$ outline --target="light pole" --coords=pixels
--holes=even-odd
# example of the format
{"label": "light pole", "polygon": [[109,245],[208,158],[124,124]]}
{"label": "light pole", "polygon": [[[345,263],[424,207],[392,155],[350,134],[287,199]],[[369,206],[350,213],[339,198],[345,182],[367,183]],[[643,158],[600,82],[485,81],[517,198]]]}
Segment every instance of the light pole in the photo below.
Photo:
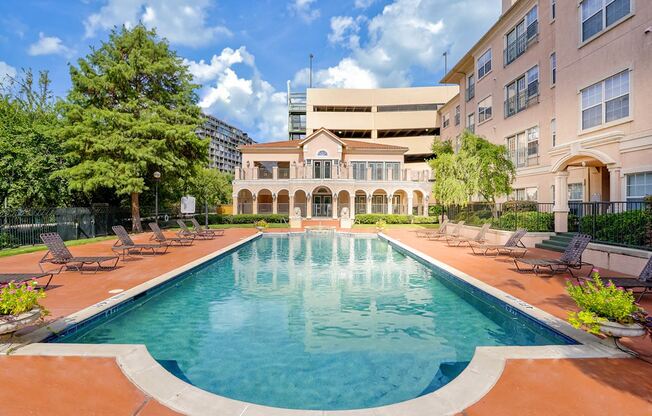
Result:
{"label": "light pole", "polygon": [[155,171],[153,174],[154,179],[155,183],[155,221],[157,225],[158,223],[159,212],[158,205],[158,186],[160,181],[161,175],[160,171]]}
{"label": "light pole", "polygon": [[309,62],[310,60],[309,69],[309,88],[312,88],[312,63],[314,56],[312,53],[309,56]]}

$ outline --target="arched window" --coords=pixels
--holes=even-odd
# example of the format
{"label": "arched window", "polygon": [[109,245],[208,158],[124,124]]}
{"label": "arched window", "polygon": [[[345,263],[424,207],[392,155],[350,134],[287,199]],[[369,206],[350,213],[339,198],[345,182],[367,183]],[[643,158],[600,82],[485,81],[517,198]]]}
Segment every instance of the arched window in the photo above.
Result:
{"label": "arched window", "polygon": [[325,150],[320,150],[317,154],[318,157],[326,157],[328,156],[328,152]]}

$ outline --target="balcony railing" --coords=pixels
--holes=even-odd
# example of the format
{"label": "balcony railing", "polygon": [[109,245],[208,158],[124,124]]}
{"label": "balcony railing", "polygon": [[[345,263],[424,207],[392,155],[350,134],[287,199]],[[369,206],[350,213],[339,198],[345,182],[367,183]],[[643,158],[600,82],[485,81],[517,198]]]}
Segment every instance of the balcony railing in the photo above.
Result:
{"label": "balcony railing", "polygon": [[[316,180],[325,181],[342,180],[394,182],[426,182],[432,180],[432,172],[428,169],[423,170],[401,169],[397,171],[389,170],[385,170],[374,172],[370,170],[360,172],[359,168],[354,170],[352,166],[346,166],[332,167],[330,172],[320,171],[319,177],[315,177],[315,172],[311,166],[294,166],[289,168],[275,168],[271,170],[262,167],[246,168],[237,168],[235,180]],[[325,173],[331,173],[327,176]]]}
{"label": "balcony railing", "polygon": [[517,37],[512,43],[508,44],[504,51],[504,66],[506,66],[513,62],[526,51],[531,44],[538,38],[538,21],[535,21],[528,26],[526,32]]}
{"label": "balcony railing", "polygon": [[505,118],[510,117],[524,110],[534,104],[538,103],[539,99],[539,90],[538,81],[530,84],[527,89],[520,92],[516,95],[507,99],[504,103],[504,110]]}

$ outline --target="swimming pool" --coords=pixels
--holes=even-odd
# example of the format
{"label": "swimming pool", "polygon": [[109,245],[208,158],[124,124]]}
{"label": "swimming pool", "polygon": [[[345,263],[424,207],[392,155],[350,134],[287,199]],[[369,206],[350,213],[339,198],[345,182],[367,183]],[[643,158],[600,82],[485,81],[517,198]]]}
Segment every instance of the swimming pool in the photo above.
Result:
{"label": "swimming pool", "polygon": [[117,312],[58,338],[54,342],[104,344],[145,344],[153,357],[176,376],[202,389],[238,400],[285,408],[334,410],[371,407],[408,400],[438,389],[457,376],[471,359],[476,346],[535,345],[570,344],[569,339],[545,327],[487,295],[469,289],[468,285],[443,271],[424,264],[380,238],[345,235],[264,236],[190,272],[167,288],[132,302]]}

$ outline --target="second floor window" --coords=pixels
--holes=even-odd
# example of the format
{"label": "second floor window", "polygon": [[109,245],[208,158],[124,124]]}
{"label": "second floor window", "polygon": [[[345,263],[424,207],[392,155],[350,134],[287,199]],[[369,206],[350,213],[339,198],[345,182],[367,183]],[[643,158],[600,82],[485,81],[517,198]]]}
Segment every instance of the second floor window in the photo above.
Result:
{"label": "second floor window", "polygon": [[474,133],[475,131],[475,117],[474,113],[472,113],[467,116],[467,128],[470,132]]}
{"label": "second floor window", "polygon": [[367,167],[366,162],[351,162],[351,166],[353,179],[358,180],[366,180],[367,171]]}
{"label": "second floor window", "polygon": [[491,71],[492,63],[492,50],[490,49],[483,54],[480,58],[479,57],[477,62],[478,74],[478,81]]}
{"label": "second floor window", "polygon": [[449,113],[447,113],[442,116],[442,126],[443,128],[447,128],[449,126],[450,122],[450,117]]}
{"label": "second floor window", "polygon": [[482,100],[478,105],[478,123],[482,123],[487,120],[492,118],[492,97],[490,96]]}
{"label": "second floor window", "polygon": [[586,41],[593,37],[605,29],[621,20],[624,17],[631,13],[631,0],[583,0],[581,3],[581,21],[582,41]]}
{"label": "second floor window", "polygon": [[557,72],[557,66],[556,53],[553,52],[550,56],[551,79],[551,85],[555,85],[556,84]]}
{"label": "second floor window", "polygon": [[506,86],[505,91],[506,98],[505,105],[505,118],[512,116],[519,112],[524,110],[530,105],[538,101],[539,89],[539,70],[538,66],[535,66],[516,80]]}
{"label": "second floor window", "polygon": [[624,118],[628,117],[630,113],[629,109],[630,105],[629,94],[630,90],[629,79],[629,69],[607,79],[592,85],[586,88],[581,91],[582,129],[587,129]]}
{"label": "second floor window", "polygon": [[455,107],[454,119],[455,125],[455,126],[459,126],[461,121],[460,119],[461,115],[461,109],[459,105]]}
{"label": "second floor window", "polygon": [[504,52],[504,65],[508,65],[515,60],[526,51],[529,46],[536,40],[538,33],[538,9],[535,5],[518,24],[506,35],[505,40],[506,46]]}
{"label": "second floor window", "polygon": [[470,75],[467,79],[466,97],[466,101],[469,101],[474,98],[475,94],[475,80],[474,75]]}

